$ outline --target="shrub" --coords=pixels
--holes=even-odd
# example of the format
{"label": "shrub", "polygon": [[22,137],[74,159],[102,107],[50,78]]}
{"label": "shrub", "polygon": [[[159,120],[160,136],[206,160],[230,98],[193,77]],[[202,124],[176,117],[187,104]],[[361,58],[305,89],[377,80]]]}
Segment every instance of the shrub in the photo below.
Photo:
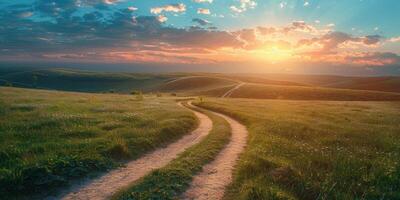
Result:
{"label": "shrub", "polygon": [[142,93],[142,92],[138,90],[134,90],[129,93],[132,95],[138,95]]}
{"label": "shrub", "polygon": [[7,81],[4,83],[4,86],[8,87],[12,87],[13,86],[11,82]]}
{"label": "shrub", "polygon": [[113,159],[118,161],[130,159],[131,155],[127,146],[125,142],[121,140],[122,141],[116,141],[107,151],[108,156],[109,156]]}

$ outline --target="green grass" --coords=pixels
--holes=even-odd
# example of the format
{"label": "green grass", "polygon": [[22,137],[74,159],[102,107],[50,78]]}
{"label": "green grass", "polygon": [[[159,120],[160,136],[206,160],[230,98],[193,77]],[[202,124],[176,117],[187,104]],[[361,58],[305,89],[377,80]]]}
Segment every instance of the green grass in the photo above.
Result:
{"label": "green grass", "polygon": [[[353,100],[400,100],[399,77],[349,77],[314,75],[302,75],[246,74],[191,73],[161,73],[157,74],[143,73],[103,72],[53,68],[41,69],[26,69],[2,68],[0,65],[0,86],[7,86],[11,85],[15,87],[48,89],[53,90],[105,93],[110,93],[110,92],[127,94],[135,90],[146,92],[160,92],[177,93],[186,96],[208,96],[219,97],[240,82],[244,82],[248,83],[232,94],[231,97],[242,98],[271,99],[316,100],[342,100],[346,101]],[[378,90],[376,91],[362,91],[364,90]],[[332,89],[334,88],[344,88],[342,89]],[[389,91],[387,92],[377,92],[379,91]]]}
{"label": "green grass", "polygon": [[194,128],[197,123],[195,116],[190,112],[176,105],[175,100],[170,98],[159,98],[146,96],[141,100],[131,95],[105,95],[77,93],[54,92],[39,90],[32,90],[9,88],[0,88],[0,196],[8,199],[17,198],[19,194],[43,194],[47,191],[66,185],[70,180],[87,176],[94,172],[100,172],[116,167],[125,161],[136,158],[145,153],[174,141]]}
{"label": "green grass", "polygon": [[187,76],[179,79],[179,78],[175,80],[165,84],[161,87],[160,88],[161,91],[174,92],[178,92],[183,93],[189,95],[195,95],[204,92],[233,86],[237,84],[237,81],[231,80],[231,79],[215,77],[214,76],[210,74],[211,75],[195,76],[197,75],[191,76]]}
{"label": "green grass", "polygon": [[395,92],[400,93],[400,87],[398,87],[400,83],[400,76],[389,76],[369,77],[365,77],[357,76],[355,77],[347,76],[325,75],[285,74],[218,74],[218,76],[232,79],[250,83],[254,83],[272,85],[276,85],[309,86],[350,89],[381,91],[390,92]]}
{"label": "green grass", "polygon": [[204,110],[197,110],[206,114],[213,120],[213,127],[208,136],[199,143],[188,149],[177,158],[166,166],[160,169],[154,171],[130,187],[114,195],[113,199],[117,200],[144,199],[161,199],[165,200],[170,199],[177,199],[188,187],[194,175],[202,170],[202,166],[212,161],[229,141],[231,133],[229,124],[222,118]]}
{"label": "green grass", "polygon": [[34,88],[69,91],[88,92],[106,92],[113,91],[117,93],[129,93],[133,90],[153,91],[165,83],[176,78],[182,76],[178,74],[143,74],[139,73],[97,72],[53,68],[51,69],[25,70],[7,73],[0,71],[0,86],[6,84],[6,82],[11,83],[14,87]]}
{"label": "green grass", "polygon": [[207,99],[199,104],[203,107],[224,113],[238,119],[248,127],[249,133],[249,143],[238,164],[234,176],[234,181],[229,188],[225,199],[338,199],[342,200],[365,199],[371,200],[382,199],[400,199],[400,102],[341,102],[319,101],[285,101],[279,100]]}
{"label": "green grass", "polygon": [[246,84],[234,91],[230,97],[235,98],[241,98],[264,99],[276,99],[299,100],[322,100],[355,101],[394,101],[392,100],[400,101],[400,93],[379,92],[375,91],[354,90],[346,89],[337,89],[318,87],[290,86],[267,85],[261,84]]}

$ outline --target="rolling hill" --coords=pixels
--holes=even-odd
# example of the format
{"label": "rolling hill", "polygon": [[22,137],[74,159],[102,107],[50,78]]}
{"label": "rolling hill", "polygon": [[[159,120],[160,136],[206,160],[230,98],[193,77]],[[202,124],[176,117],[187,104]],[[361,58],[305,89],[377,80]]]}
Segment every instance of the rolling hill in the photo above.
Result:
{"label": "rolling hill", "polygon": [[[189,95],[194,94],[192,95],[207,93],[211,91],[221,90],[221,96],[224,91],[238,84],[238,82],[234,80],[230,79],[210,76],[189,76],[187,77],[179,78],[169,82],[159,87],[159,91],[170,92],[180,92]],[[214,94],[213,96],[218,96],[218,94]]]}
{"label": "rolling hill", "polygon": [[348,77],[344,76],[322,75],[307,75],[285,74],[244,74],[240,75],[224,75],[228,78],[243,80],[244,82],[265,84],[274,85],[280,85],[303,86],[313,86],[333,88],[368,90],[390,92],[400,92],[400,77],[396,76],[374,77]]}
{"label": "rolling hill", "polygon": [[255,84],[245,84],[233,92],[229,97],[236,98],[241,98],[264,99],[280,99],[303,100],[328,100],[351,101],[389,101],[393,100],[400,101],[400,94],[398,93],[383,92],[373,91],[357,90],[345,89],[340,89],[317,87],[291,86],[279,86],[275,85]]}
{"label": "rolling hill", "polygon": [[[207,73],[162,73],[158,74],[142,73],[121,73],[99,72],[83,71],[67,69],[53,69],[27,70],[0,70],[0,85],[12,85],[17,87],[72,91],[101,93],[105,92],[128,93],[134,90],[140,90],[146,92],[155,92],[176,93],[182,96],[198,96],[221,97],[230,92],[226,97],[237,98],[276,99],[317,100],[336,100],[383,101],[400,100],[400,77],[352,77],[317,75],[262,74],[229,74]],[[244,84],[242,87],[235,88],[238,84]]]}
{"label": "rolling hill", "polygon": [[21,71],[12,73],[0,74],[0,84],[10,83],[14,86],[18,87],[46,89],[83,92],[104,92],[113,91],[123,93],[127,93],[133,90],[137,90],[150,91],[179,76],[174,74],[150,74],[116,73],[97,72],[81,71],[65,69],[41,69],[43,70]]}

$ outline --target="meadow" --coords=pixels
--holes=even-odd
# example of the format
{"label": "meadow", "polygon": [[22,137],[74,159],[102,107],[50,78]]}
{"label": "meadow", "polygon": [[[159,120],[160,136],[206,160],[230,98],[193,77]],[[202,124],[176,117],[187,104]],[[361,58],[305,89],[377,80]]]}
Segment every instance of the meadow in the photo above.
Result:
{"label": "meadow", "polygon": [[226,114],[235,118],[247,126],[250,135],[247,148],[241,156],[234,173],[234,181],[227,190],[225,199],[286,199],[339,199],[343,200],[364,199],[372,200],[381,199],[400,199],[400,102],[363,102],[317,101],[263,100],[235,99],[222,99],[206,98],[195,103],[202,107]]}
{"label": "meadow", "polygon": [[72,180],[95,175],[121,165],[126,161],[134,159],[145,153],[174,141],[192,130],[198,124],[195,116],[189,111],[176,105],[176,101],[172,98],[164,97],[129,95],[72,93],[38,90],[31,90],[1,87],[0,92],[0,197],[8,199],[19,198],[19,194],[29,195],[55,191],[58,188],[65,186]]}
{"label": "meadow", "polygon": [[[0,83],[24,83],[28,87],[93,92],[97,93],[81,93],[7,87],[0,87],[0,196],[9,199],[31,197],[40,198],[49,194],[56,194],[76,180],[93,177],[118,167],[147,153],[175,141],[195,128],[198,122],[192,113],[176,104],[177,96],[201,96],[195,103],[203,108],[223,113],[236,119],[246,125],[250,134],[247,147],[235,168],[234,180],[226,192],[225,199],[369,199],[400,199],[400,93],[333,88],[356,82],[362,89],[370,78],[332,77],[311,76],[307,82],[299,76],[292,81],[268,79],[262,76],[228,75],[200,73],[186,74],[141,74],[107,73],[54,69],[35,71],[10,72],[0,77]],[[187,189],[194,175],[201,171],[201,167],[212,161],[228,141],[230,134],[226,121],[205,110],[199,110],[209,116],[214,123],[213,129],[204,140],[188,149],[167,165],[156,170],[114,195],[114,199],[176,199]],[[396,91],[392,84],[398,80],[384,77],[380,88],[389,91]],[[233,91],[229,98],[219,98],[238,84],[246,83]]]}
{"label": "meadow", "polygon": [[356,77],[313,75],[263,74],[229,74],[207,73],[134,73],[90,71],[57,68],[45,69],[8,69],[0,67],[0,86],[9,86],[53,90],[102,93],[115,93],[128,94],[135,90],[150,93],[164,92],[177,94],[181,96],[199,96],[220,97],[240,83],[247,83],[232,93],[231,97],[242,98],[269,99],[314,100],[367,101],[385,101],[400,100],[399,77]]}
{"label": "meadow", "polygon": [[400,93],[383,92],[362,90],[340,89],[317,87],[293,86],[274,85],[254,84],[245,84],[232,93],[230,97],[235,98],[265,99],[277,99],[300,100],[321,100],[344,101],[387,101],[400,100]]}
{"label": "meadow", "polygon": [[131,73],[109,72],[87,71],[80,70],[62,69],[53,68],[51,69],[24,69],[13,71],[9,71],[9,69],[0,69],[0,86],[9,85],[16,87],[30,88],[52,90],[72,91],[83,92],[108,93],[108,92],[123,93],[127,94],[134,90],[152,91],[169,81],[182,76],[178,74],[151,74]]}

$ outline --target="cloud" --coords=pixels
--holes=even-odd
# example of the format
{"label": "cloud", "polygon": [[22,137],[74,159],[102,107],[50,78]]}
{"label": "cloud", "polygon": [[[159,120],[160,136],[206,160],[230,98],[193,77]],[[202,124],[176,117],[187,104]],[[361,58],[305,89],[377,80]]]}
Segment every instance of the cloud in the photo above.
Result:
{"label": "cloud", "polygon": [[153,14],[161,14],[163,12],[176,12],[174,13],[185,12],[186,10],[186,5],[181,3],[179,4],[174,4],[166,5],[161,7],[157,7],[151,8],[150,12]]}
{"label": "cloud", "polygon": [[[99,55],[103,52],[114,52],[114,51],[138,53],[144,51],[148,53],[142,55],[149,55],[149,52],[171,52],[175,54],[180,53],[182,54],[187,52],[205,54],[210,51],[214,51],[225,47],[232,48],[241,48],[243,43],[228,31],[219,31],[215,28],[205,29],[200,28],[194,29],[177,28],[162,25],[167,19],[164,15],[152,16],[133,16],[131,11],[128,8],[114,11],[111,15],[105,15],[101,12],[95,11],[82,15],[81,17],[62,14],[58,15],[51,14],[53,21],[38,21],[28,18],[16,18],[11,11],[0,12],[0,21],[4,24],[0,30],[0,43],[2,54],[0,58],[9,57],[30,57],[30,59],[49,59],[53,56],[54,60],[59,55],[65,59],[74,55],[80,55],[75,58],[92,59],[84,52],[93,52]],[[209,24],[207,20],[195,19],[193,21],[199,24]],[[53,14],[53,7],[48,11]],[[6,56],[3,52],[7,52]]]}
{"label": "cloud", "polygon": [[286,26],[282,27],[261,27],[261,26],[257,28],[260,34],[264,35],[273,34],[287,34],[295,32],[307,34],[312,35],[322,35],[330,31],[326,29],[318,29],[315,27],[303,21],[293,21],[293,22]]}
{"label": "cloud", "polygon": [[237,13],[241,13],[247,11],[248,9],[252,9],[256,7],[257,5],[256,1],[252,0],[239,0],[240,4],[239,6],[234,5],[230,6],[230,8],[233,12]]}
{"label": "cloud", "polygon": [[21,12],[19,15],[19,17],[24,18],[31,17],[33,14],[33,12],[27,11],[25,12]]}
{"label": "cloud", "polygon": [[396,42],[400,42],[400,36],[398,37],[394,37],[389,39],[388,41],[391,42],[395,43]]}
{"label": "cloud", "polygon": [[44,15],[55,16],[63,15],[64,16],[68,16],[75,12],[78,6],[77,2],[73,0],[56,0],[52,1],[37,1],[33,4],[33,8],[38,11]]}
{"label": "cloud", "polygon": [[194,18],[193,20],[192,18],[192,22],[198,23],[199,25],[204,26],[211,24],[209,21],[202,19],[198,18]]}
{"label": "cloud", "polygon": [[273,34],[279,31],[278,30],[278,29],[274,27],[257,27],[258,32],[263,35],[268,35]]}
{"label": "cloud", "polygon": [[308,33],[317,32],[317,29],[314,27],[310,25],[303,21],[294,21],[293,23],[292,21],[292,26],[289,27],[289,29],[297,31],[306,32]]}
{"label": "cloud", "polygon": [[[186,63],[203,62],[218,62],[225,61],[234,62],[238,60],[247,62],[265,60],[266,55],[274,55],[284,51],[287,61],[339,64],[378,66],[399,65],[399,55],[387,52],[371,52],[359,53],[368,48],[373,48],[382,44],[383,37],[379,35],[356,36],[343,32],[332,31],[324,26],[315,26],[304,21],[294,21],[285,26],[259,27],[228,31],[220,30],[205,19],[197,18],[192,19],[193,27],[181,28],[165,23],[168,19],[165,15],[169,12],[184,12],[187,6],[176,4],[159,7],[153,11],[154,16],[142,16],[135,12],[136,7],[129,7],[119,8],[115,6],[105,11],[100,5],[107,4],[102,0],[80,0],[80,5],[74,0],[54,0],[54,4],[39,0],[32,5],[22,6],[17,9],[0,9],[0,21],[2,25],[0,29],[0,59],[8,58],[41,59],[58,59],[107,61],[112,60],[119,61],[124,60],[142,62],[154,61],[165,62],[182,62]],[[91,6],[95,9],[89,9],[85,13],[77,12],[80,6]],[[245,9],[251,8],[251,0],[243,1]],[[395,42],[400,42],[398,36],[384,41]]]}
{"label": "cloud", "polygon": [[131,6],[127,8],[129,9],[127,10],[133,11],[137,11],[139,9],[136,7]]}
{"label": "cloud", "polygon": [[200,7],[197,11],[198,14],[210,15],[211,13],[209,9],[201,8]]}
{"label": "cloud", "polygon": [[199,3],[213,3],[213,0],[194,0],[194,2]]}
{"label": "cloud", "polygon": [[319,38],[305,39],[303,39],[298,42],[298,46],[310,46],[316,44],[322,46],[322,51],[328,52],[336,49],[340,46],[339,45],[347,43],[362,44],[368,46],[370,46],[378,44],[382,38],[382,36],[378,35],[370,35],[362,37],[355,37],[349,34],[342,32],[331,32]]}
{"label": "cloud", "polygon": [[287,6],[287,2],[280,2],[279,6],[281,7],[279,8],[285,8]]}
{"label": "cloud", "polygon": [[158,21],[162,23],[167,21],[169,19],[163,15],[158,15],[160,16],[157,16]]}
{"label": "cloud", "polygon": [[393,53],[387,52],[363,52],[365,53],[360,53],[352,55],[350,55],[346,57],[346,61],[355,64],[365,66],[380,66],[395,65],[399,65],[400,63],[400,56],[397,55]]}
{"label": "cloud", "polygon": [[332,28],[336,26],[334,23],[330,23],[330,24],[325,25],[330,28]]}
{"label": "cloud", "polygon": [[104,0],[102,1],[106,4],[114,4],[119,2],[122,0]]}

